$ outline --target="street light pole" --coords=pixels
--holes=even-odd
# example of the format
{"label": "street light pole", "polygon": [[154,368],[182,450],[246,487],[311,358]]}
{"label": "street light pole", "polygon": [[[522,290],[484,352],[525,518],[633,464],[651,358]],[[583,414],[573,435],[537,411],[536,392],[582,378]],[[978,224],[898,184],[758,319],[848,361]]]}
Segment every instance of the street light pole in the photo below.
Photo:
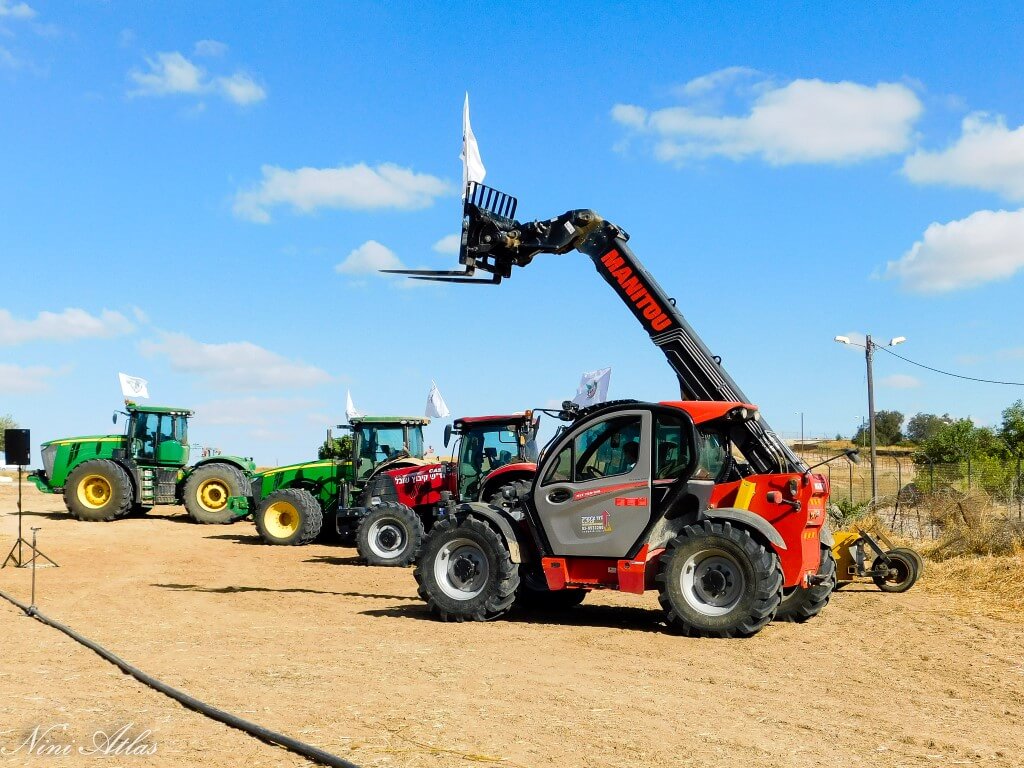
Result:
{"label": "street light pole", "polygon": [[877,500],[878,492],[876,466],[876,441],[873,375],[873,342],[869,333],[866,337],[865,354],[867,373],[868,406],[869,426],[871,483],[871,500],[872,504]]}
{"label": "street light pole", "polygon": [[[844,345],[863,346],[865,352],[867,375],[868,403],[868,426],[870,445],[871,484],[871,502],[874,503],[878,497],[878,491],[876,465],[876,436],[873,379],[873,355],[874,349],[877,345],[868,333],[864,345],[858,344],[846,336],[836,336],[833,340]],[[887,346],[895,346],[906,341],[905,337],[899,336],[892,339]]]}

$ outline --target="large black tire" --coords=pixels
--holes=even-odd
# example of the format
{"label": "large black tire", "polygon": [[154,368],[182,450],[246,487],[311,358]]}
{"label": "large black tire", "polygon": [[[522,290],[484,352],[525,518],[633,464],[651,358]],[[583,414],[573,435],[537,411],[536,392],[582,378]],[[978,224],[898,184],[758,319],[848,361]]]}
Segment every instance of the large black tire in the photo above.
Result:
{"label": "large black tire", "polygon": [[754,635],[772,620],[780,603],[783,581],[781,566],[776,554],[754,539],[748,531],[733,527],[730,522],[705,521],[700,524],[687,526],[668,544],[668,552],[661,558],[661,567],[657,579],[661,583],[659,600],[666,613],[669,626],[687,636],[722,637],[748,637]]}
{"label": "large black tire", "polygon": [[73,469],[65,482],[64,498],[68,511],[76,518],[83,521],[109,521],[126,515],[130,512],[133,501],[133,487],[128,473],[119,465],[112,461],[101,459],[95,459],[84,462]]}
{"label": "large black tire", "polygon": [[[905,592],[911,588],[917,580],[919,575],[916,560],[906,553],[895,550],[885,552],[890,561],[888,575],[873,575],[873,581],[880,590],[889,593],[900,593]],[[872,570],[877,570],[886,566],[879,556],[873,561]]]}
{"label": "large black tire", "polygon": [[189,515],[197,522],[205,524],[225,524],[234,522],[238,519],[228,505],[229,497],[234,496],[250,497],[251,483],[246,474],[236,467],[226,463],[213,463],[198,467],[188,476],[183,489],[183,502]]}
{"label": "large black tire", "polygon": [[356,546],[358,554],[367,564],[377,566],[407,566],[414,561],[423,543],[425,532],[423,522],[417,513],[407,506],[396,502],[383,502],[372,507],[368,515],[361,521],[356,534]]}
{"label": "large black tire", "polygon": [[565,610],[580,605],[585,599],[589,590],[583,589],[564,589],[552,591],[547,586],[546,580],[537,568],[520,566],[520,585],[517,593],[516,605],[528,610],[535,610],[545,612],[555,612]]}
{"label": "large black tire", "polygon": [[274,545],[297,546],[305,545],[315,540],[320,533],[323,525],[323,512],[318,500],[307,490],[299,488],[291,488],[272,492],[259,504],[253,516],[259,535],[265,543]]}
{"label": "large black tire", "polygon": [[498,534],[484,522],[470,517],[460,523],[450,519],[437,522],[425,539],[414,573],[420,597],[425,600],[434,614],[444,621],[485,621],[498,618],[513,606],[520,581],[518,564],[513,563],[506,545]]}
{"label": "large black tire", "polygon": [[830,548],[822,545],[818,572],[819,582],[810,587],[795,587],[785,590],[774,620],[803,623],[817,616],[828,603],[832,593],[836,588],[836,563]]}

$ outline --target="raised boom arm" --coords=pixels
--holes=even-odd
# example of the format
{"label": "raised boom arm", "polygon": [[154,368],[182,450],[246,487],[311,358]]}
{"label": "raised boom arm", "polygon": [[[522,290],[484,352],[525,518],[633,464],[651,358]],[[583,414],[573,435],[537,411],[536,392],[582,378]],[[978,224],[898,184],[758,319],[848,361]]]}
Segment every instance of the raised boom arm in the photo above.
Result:
{"label": "raised boom arm", "polygon": [[[512,266],[526,267],[540,253],[562,254],[575,249],[590,257],[600,275],[630,309],[656,346],[660,348],[678,378],[682,400],[751,402],[721,365],[721,359],[713,355],[670,298],[627,246],[628,234],[590,210],[572,210],[550,220],[521,223],[514,219],[517,199],[481,184],[471,183],[467,189],[459,260],[463,271],[385,270],[419,279],[459,283],[496,284],[511,276]],[[757,472],[803,472],[807,467],[762,420],[745,421],[746,444],[739,446]],[[477,269],[491,274],[489,279],[474,278]]]}

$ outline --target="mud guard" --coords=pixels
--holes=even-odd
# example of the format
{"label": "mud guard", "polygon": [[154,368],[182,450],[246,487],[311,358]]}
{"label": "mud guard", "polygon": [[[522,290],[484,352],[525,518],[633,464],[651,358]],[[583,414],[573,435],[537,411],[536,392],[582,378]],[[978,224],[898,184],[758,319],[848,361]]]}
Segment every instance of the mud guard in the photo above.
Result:
{"label": "mud guard", "polygon": [[788,548],[782,536],[772,524],[762,517],[747,510],[732,508],[709,508],[703,512],[703,516],[710,519],[721,519],[740,523],[759,532],[777,549],[784,550]]}
{"label": "mud guard", "polygon": [[468,502],[459,505],[455,511],[456,518],[461,521],[470,516],[480,518],[495,527],[506,542],[513,563],[523,563],[519,540],[515,528],[518,523],[506,510],[480,502]]}
{"label": "mud guard", "polygon": [[213,463],[225,463],[234,466],[242,471],[250,474],[255,472],[255,464],[251,458],[228,455],[216,455],[203,458],[188,467],[184,468],[188,474],[198,467]]}

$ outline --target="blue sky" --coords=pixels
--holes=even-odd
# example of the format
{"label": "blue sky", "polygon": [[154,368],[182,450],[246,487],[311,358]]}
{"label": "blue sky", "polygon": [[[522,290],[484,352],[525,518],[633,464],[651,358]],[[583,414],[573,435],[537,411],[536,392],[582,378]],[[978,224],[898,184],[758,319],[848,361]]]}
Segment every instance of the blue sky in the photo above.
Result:
{"label": "blue sky", "polygon": [[[312,456],[326,426],[343,419],[346,388],[363,412],[421,414],[433,378],[456,416],[517,410],[571,398],[581,371],[613,366],[611,396],[665,399],[677,395],[670,370],[627,311],[581,255],[544,256],[500,287],[412,286],[372,272],[381,265],[450,268],[457,258],[437,245],[458,228],[462,98],[467,90],[489,183],[519,197],[521,218],[547,218],[571,208],[592,207],[630,232],[634,249],[777,430],[793,437],[803,411],[807,434],[852,433],[866,411],[863,355],[833,343],[832,336],[860,332],[909,338],[899,351],[914,360],[975,376],[1024,381],[1021,294],[1024,259],[1024,70],[1019,63],[1020,4],[922,4],[911,9],[825,5],[594,3],[563,8],[541,4],[174,4],[0,0],[0,404],[40,439],[108,430],[120,370],[149,379],[153,402],[194,406],[193,439],[270,464]],[[876,367],[878,408],[951,413],[991,424],[1024,389],[948,380],[880,354]]]}

